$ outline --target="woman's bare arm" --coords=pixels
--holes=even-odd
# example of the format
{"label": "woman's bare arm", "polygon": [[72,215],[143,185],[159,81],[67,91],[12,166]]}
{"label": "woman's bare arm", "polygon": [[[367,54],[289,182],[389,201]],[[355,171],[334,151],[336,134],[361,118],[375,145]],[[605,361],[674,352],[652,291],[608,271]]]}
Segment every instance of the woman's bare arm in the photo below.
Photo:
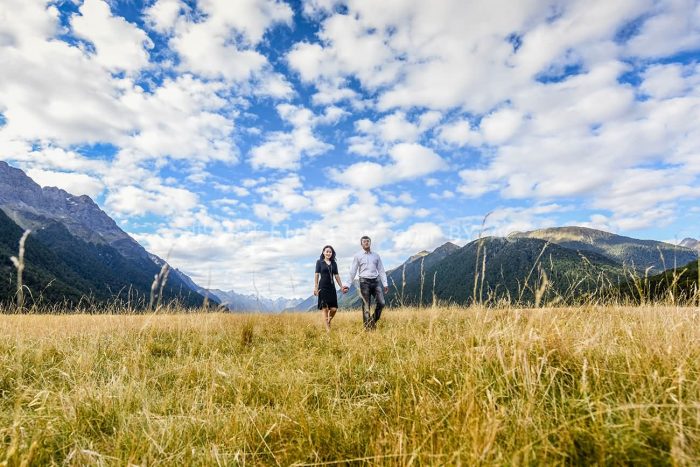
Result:
{"label": "woman's bare arm", "polygon": [[315,273],[314,278],[315,285],[314,286],[314,295],[317,296],[319,292],[319,283],[320,275],[319,273]]}

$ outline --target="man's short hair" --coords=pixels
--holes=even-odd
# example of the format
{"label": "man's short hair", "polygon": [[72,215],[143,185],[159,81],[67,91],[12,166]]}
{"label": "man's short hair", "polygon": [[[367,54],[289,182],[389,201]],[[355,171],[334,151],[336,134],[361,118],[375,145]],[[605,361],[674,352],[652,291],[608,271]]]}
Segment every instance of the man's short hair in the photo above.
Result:
{"label": "man's short hair", "polygon": [[361,242],[366,239],[370,241],[371,243],[371,241],[370,237],[365,235],[366,236],[362,236],[360,240]]}

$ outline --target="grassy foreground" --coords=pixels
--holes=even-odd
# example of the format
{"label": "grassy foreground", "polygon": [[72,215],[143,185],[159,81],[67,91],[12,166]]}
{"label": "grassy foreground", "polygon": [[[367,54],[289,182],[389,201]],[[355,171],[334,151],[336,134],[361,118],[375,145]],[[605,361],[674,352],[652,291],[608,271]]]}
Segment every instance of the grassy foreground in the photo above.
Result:
{"label": "grassy foreground", "polygon": [[395,465],[496,464],[696,464],[700,458],[700,310],[685,308],[608,308],[544,309],[544,310],[438,308],[434,310],[389,310],[375,333],[362,332],[360,313],[338,313],[331,336],[324,332],[320,313],[279,315],[183,314],[138,316],[102,315],[0,315],[0,461],[8,465],[82,464],[197,465],[286,465],[367,463]]}

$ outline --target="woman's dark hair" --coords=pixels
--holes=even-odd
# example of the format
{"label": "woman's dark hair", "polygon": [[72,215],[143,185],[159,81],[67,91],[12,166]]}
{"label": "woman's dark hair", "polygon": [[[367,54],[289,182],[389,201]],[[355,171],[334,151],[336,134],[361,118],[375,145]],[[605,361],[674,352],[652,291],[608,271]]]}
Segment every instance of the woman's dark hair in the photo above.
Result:
{"label": "woman's dark hair", "polygon": [[325,249],[330,248],[332,252],[332,253],[330,260],[331,262],[335,262],[336,258],[336,253],[334,249],[331,245],[327,245],[323,247],[322,250],[320,257],[321,260],[324,260],[324,256],[323,251],[324,253]]}

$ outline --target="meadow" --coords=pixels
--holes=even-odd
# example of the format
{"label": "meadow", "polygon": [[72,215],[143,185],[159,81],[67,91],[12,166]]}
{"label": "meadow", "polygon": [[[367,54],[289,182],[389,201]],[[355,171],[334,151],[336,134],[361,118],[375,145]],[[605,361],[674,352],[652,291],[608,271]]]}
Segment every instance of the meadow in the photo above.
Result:
{"label": "meadow", "polygon": [[317,312],[278,315],[170,312],[99,315],[0,315],[0,463],[10,466],[29,465],[478,465],[596,464],[689,465],[700,462],[700,308],[663,306],[520,309],[472,307],[388,309],[375,332],[363,332],[359,312],[339,312],[328,335]]}

